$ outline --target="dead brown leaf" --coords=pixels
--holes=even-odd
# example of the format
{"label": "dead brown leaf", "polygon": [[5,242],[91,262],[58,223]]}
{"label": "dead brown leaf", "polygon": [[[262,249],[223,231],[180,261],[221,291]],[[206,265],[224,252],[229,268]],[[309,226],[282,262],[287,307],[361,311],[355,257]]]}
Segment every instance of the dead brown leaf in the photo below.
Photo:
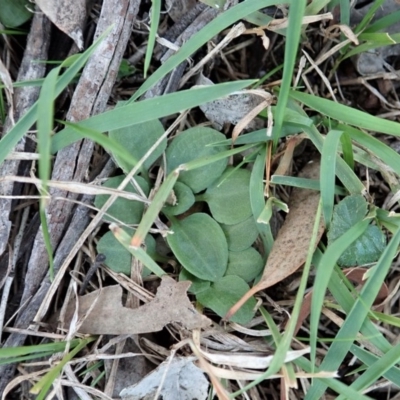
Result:
{"label": "dead brown leaf", "polygon": [[[282,227],[279,232],[267,261],[262,277],[259,283],[252,288],[229,310],[225,318],[228,319],[252,296],[259,291],[274,285],[295,272],[303,265],[306,259],[311,238],[320,196],[319,192],[306,189],[294,188],[291,194],[289,204],[289,212]],[[315,161],[306,165],[299,175],[299,177],[314,179],[318,179],[320,163]],[[324,226],[321,218],[318,234],[317,244],[324,231]]]}
{"label": "dead brown leaf", "polygon": [[56,1],[50,0],[35,0],[37,5],[39,6],[41,10],[51,21],[54,24],[62,31],[72,38],[81,51],[83,48],[83,39],[82,30],[83,24],[86,18],[86,0],[60,0]]}
{"label": "dead brown leaf", "polygon": [[[197,312],[188,299],[186,292],[190,286],[190,282],[178,282],[167,276],[163,276],[155,298],[150,302],[136,309],[125,308],[121,303],[122,289],[120,285],[109,286],[98,290],[79,298],[79,318],[84,319],[77,332],[88,334],[110,334],[114,335],[129,334],[139,334],[160,331],[168,324],[174,322],[180,323],[188,329],[206,328],[211,324],[210,320]],[[74,312],[74,303],[68,305],[65,321],[68,325],[71,320]]]}

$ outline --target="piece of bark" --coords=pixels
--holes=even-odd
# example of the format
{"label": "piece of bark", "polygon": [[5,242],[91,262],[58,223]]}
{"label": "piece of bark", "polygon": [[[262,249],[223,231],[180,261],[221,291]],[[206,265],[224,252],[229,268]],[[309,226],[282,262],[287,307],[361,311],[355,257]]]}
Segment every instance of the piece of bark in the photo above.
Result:
{"label": "piece of bark", "polygon": [[[139,0],[108,0],[103,2],[102,12],[99,21],[96,36],[98,36],[112,24],[115,28],[105,39],[89,60],[83,72],[73,97],[67,119],[71,121],[77,121],[88,117],[104,110],[116,78],[120,62],[130,36],[133,23],[139,8]],[[47,293],[50,286],[50,279],[44,279],[48,270],[48,257],[44,244],[41,229],[36,236],[25,280],[26,285],[21,303],[26,305],[19,315],[15,325],[20,328],[28,328]],[[93,143],[87,140],[72,144],[58,153],[54,166],[52,180],[66,180],[81,181],[85,178],[92,155]],[[67,247],[59,243],[67,228],[67,224],[71,218],[73,203],[66,201],[54,200],[49,203],[47,211],[48,224],[53,248],[58,247],[55,257],[54,266],[56,272],[68,255]],[[89,221],[79,214],[88,216],[88,210],[79,211],[79,206],[75,214],[80,220],[76,221],[76,231],[71,233],[68,240],[72,240],[69,250],[74,246],[77,237],[83,232]],[[16,366],[0,366],[0,394],[14,374]],[[3,347],[13,347],[22,345],[26,336],[18,334],[11,334]],[[67,197],[73,199],[77,197],[59,190],[50,191],[52,197]]]}
{"label": "piece of bark", "polygon": [[[114,24],[114,29],[104,40],[89,60],[83,72],[73,96],[71,106],[66,119],[74,122],[87,118],[104,110],[117,74],[119,65],[130,34],[134,18],[138,9],[138,2],[126,0],[122,1],[109,0],[104,2],[97,29],[96,37],[106,30],[110,25]],[[89,167],[93,149],[93,142],[86,140],[72,144],[58,152],[53,169],[52,180],[59,181],[83,181]],[[41,230],[37,234],[28,267],[26,282],[26,287],[22,301],[26,301],[33,296],[43,279],[47,271],[48,258]],[[71,217],[71,212],[74,206],[71,201],[51,200],[46,211],[52,247],[56,248]],[[52,198],[61,198],[76,199],[78,195],[51,188],[50,193]]]}
{"label": "piece of bark", "polygon": [[[21,65],[17,79],[19,81],[38,79],[44,76],[46,69],[46,63],[36,62],[39,60],[46,60],[49,44],[51,23],[42,13],[34,13],[30,31]],[[14,119],[16,123],[30,108],[38,99],[40,88],[28,86],[27,87],[15,88],[14,99]],[[12,200],[8,198],[2,198],[0,202],[0,257],[6,251],[9,239],[12,222],[10,221],[13,204]],[[21,161],[17,160],[5,160],[0,167],[0,176],[16,176],[20,165]],[[0,184],[0,191],[1,195],[5,196],[18,195],[21,189],[21,184],[14,185],[13,182],[4,182]],[[29,139],[23,137],[18,143],[13,151],[24,152]],[[4,135],[12,128],[12,119],[7,117],[4,128]]]}
{"label": "piece of bark", "polygon": [[[178,38],[199,15],[202,12],[208,7],[203,3],[199,2],[187,13],[184,15],[169,28],[162,36],[165,39],[173,43],[178,39]],[[168,48],[160,44],[156,44],[154,52],[154,58],[159,61],[163,55],[167,52]]]}
{"label": "piece of bark", "polygon": [[[280,230],[269,255],[261,280],[246,293],[228,312],[225,318],[228,319],[252,296],[259,291],[274,285],[294,273],[305,263],[309,249],[310,241],[313,234],[316,213],[318,208],[320,197],[320,192],[311,190],[298,188],[293,188],[289,202],[289,212],[283,225]],[[299,175],[300,177],[312,179],[318,179],[320,166],[319,162],[314,161],[305,166]],[[322,217],[320,220],[316,243],[318,243],[324,231],[324,223]]]}
{"label": "piece of bark", "polygon": [[[180,80],[186,67],[187,61],[184,61],[178,66],[172,72],[168,74],[145,93],[144,98],[147,99],[176,91],[178,89]],[[195,17],[193,22],[189,25],[186,28],[178,37],[174,42],[174,45],[180,47],[195,34],[202,29],[205,25],[211,21],[217,16],[218,12],[217,10],[207,6],[197,17],[195,12],[193,16]],[[161,62],[163,63],[176,53],[174,50],[168,49],[161,58]]]}
{"label": "piece of bark", "polygon": [[[191,283],[187,281],[177,282],[165,274],[161,279],[161,284],[154,299],[148,303],[136,309],[129,308],[122,306],[122,289],[120,285],[109,286],[95,291],[79,298],[79,307],[78,312],[79,320],[84,319],[77,332],[91,334],[110,334],[115,335],[148,333],[161,331],[167,324],[179,322],[187,329],[196,329],[205,328],[211,325],[211,320],[197,312],[187,297],[187,291]],[[64,322],[67,327],[75,313],[75,302],[68,304]]]}
{"label": "piece of bark", "polygon": [[197,0],[166,0],[167,10],[168,8],[168,14],[174,22],[179,21],[183,17],[189,13],[195,6],[197,2],[195,1]]}
{"label": "piece of bark", "polygon": [[[81,235],[90,221],[90,214],[91,210],[87,205],[91,205],[95,196],[89,195],[85,195],[81,200],[82,205],[78,206],[75,211],[71,222],[58,248],[54,261],[54,273],[56,274],[74,246],[76,242],[76,238]],[[15,326],[22,328],[27,328],[33,320],[37,311],[41,305],[51,285],[49,271],[43,280],[38,290],[31,300],[18,316]],[[3,393],[5,387],[12,378],[14,374],[16,365],[14,364],[9,365],[5,364],[0,366],[0,393]],[[3,348],[21,346],[24,342],[27,336],[23,334],[15,333],[11,333],[3,345]],[[108,177],[115,169],[114,163],[110,160],[105,166],[97,178],[102,179]]]}

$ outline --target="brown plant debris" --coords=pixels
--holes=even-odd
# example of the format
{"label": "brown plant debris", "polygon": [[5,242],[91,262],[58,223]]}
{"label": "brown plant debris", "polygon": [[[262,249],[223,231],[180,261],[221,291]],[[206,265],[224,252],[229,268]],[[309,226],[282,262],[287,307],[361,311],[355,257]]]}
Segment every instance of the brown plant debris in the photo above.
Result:
{"label": "brown plant debris", "polygon": [[[120,285],[109,286],[95,291],[79,298],[79,305],[78,316],[82,323],[78,329],[79,333],[92,334],[109,334],[113,335],[130,334],[139,334],[160,331],[168,324],[174,322],[180,323],[188,329],[205,328],[211,324],[210,320],[196,311],[188,299],[186,292],[190,286],[190,282],[177,282],[165,275],[162,279],[155,298],[150,302],[136,309],[125,308],[121,303],[122,289]],[[74,312],[74,302],[68,305],[65,319],[66,325],[71,322]]]}

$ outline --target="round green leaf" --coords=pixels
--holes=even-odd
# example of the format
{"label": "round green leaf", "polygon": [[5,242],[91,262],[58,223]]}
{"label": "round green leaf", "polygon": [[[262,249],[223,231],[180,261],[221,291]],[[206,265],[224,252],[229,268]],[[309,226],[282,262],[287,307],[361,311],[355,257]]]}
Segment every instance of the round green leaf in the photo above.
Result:
{"label": "round green leaf", "polygon": [[165,205],[162,211],[169,215],[173,215],[173,216],[182,214],[188,210],[194,203],[195,199],[194,195],[192,191],[188,186],[181,182],[177,182],[174,187],[173,190],[175,205]]}
{"label": "round green leaf", "polygon": [[238,169],[234,170],[232,167],[228,167],[221,177],[209,187],[202,198],[208,203],[212,215],[218,222],[229,225],[237,224],[249,218],[252,214],[250,199],[250,193],[249,189],[251,172],[245,169]]}
{"label": "round green leaf", "polygon": [[188,291],[196,295],[201,292],[208,289],[210,287],[211,283],[210,281],[206,281],[198,278],[191,274],[186,270],[184,269],[183,268],[179,275],[179,281],[189,281],[192,283]]}
{"label": "round green leaf", "polygon": [[[237,276],[226,276],[212,284],[210,288],[198,294],[197,299],[202,305],[209,308],[222,317],[226,314],[231,307],[250,289],[246,282],[241,278]],[[246,324],[253,318],[256,302],[253,296],[243,305],[231,319],[234,322],[241,324]]]}
{"label": "round green leaf", "polygon": [[[107,214],[114,218],[127,224],[137,224],[140,222],[143,212],[144,206],[143,202],[123,198],[119,197],[107,211]],[[118,176],[109,179],[104,182],[103,186],[110,188],[117,188],[125,178],[125,176]],[[97,208],[101,208],[103,206],[110,196],[108,195],[97,195],[95,199],[94,203]],[[145,194],[148,195],[149,189],[147,182],[141,177],[137,176],[136,181]],[[130,182],[125,188],[124,191],[137,194],[136,190]],[[107,216],[104,216],[104,220],[111,222],[115,222],[115,220]]]}
{"label": "round green leaf", "polygon": [[[386,238],[382,231],[377,226],[373,225],[368,227],[364,233],[346,249],[338,260],[338,264],[343,267],[368,264],[377,261],[384,250],[386,245]],[[357,223],[363,219],[367,213],[368,209],[368,204],[362,195],[354,195],[346,197],[335,206],[331,225],[328,234],[328,243],[331,243]]]}
{"label": "round green leaf", "polygon": [[175,233],[167,235],[167,241],[174,254],[183,267],[196,277],[204,280],[215,281],[223,276],[227,268],[228,256],[228,248],[226,239],[222,230],[218,223],[208,215],[203,213],[195,213],[181,221],[177,220],[172,223],[171,230]]}
{"label": "round green leaf", "polygon": [[221,224],[221,227],[227,239],[228,245],[228,249],[231,251],[242,251],[249,248],[254,242],[258,236],[258,231],[256,223],[252,215],[251,217],[237,224],[229,225]]}
{"label": "round green leaf", "polygon": [[[214,155],[224,151],[228,150],[228,146],[212,146],[212,144],[226,139],[224,135],[217,131],[210,128],[202,127],[194,127],[183,132],[173,139],[166,151],[167,167],[168,174],[180,165],[201,158]],[[191,188],[195,194],[205,189],[220,176],[225,169],[228,161],[226,157],[223,159],[190,171],[184,171],[180,173],[179,180]]]}
{"label": "round green leaf", "polygon": [[[97,252],[103,254],[107,257],[104,262],[110,269],[117,273],[122,273],[130,276],[131,273],[132,257],[131,253],[117,240],[111,232],[108,232],[104,235],[103,235],[97,244]],[[151,235],[147,235],[145,240],[146,250],[149,255],[155,254],[156,250],[156,244],[154,239]],[[142,272],[142,276],[145,277],[151,274],[151,271],[144,267]]]}
{"label": "round green leaf", "polygon": [[262,273],[264,265],[263,260],[260,254],[257,250],[251,247],[243,251],[235,252],[229,252],[228,259],[228,266],[225,275],[235,275],[241,277],[244,281],[249,282],[253,281],[254,279]]}
{"label": "round green leaf", "polygon": [[339,259],[338,264],[343,267],[358,266],[372,263],[378,260],[386,246],[386,238],[382,231],[376,225],[370,225],[362,235],[346,249]]}
{"label": "round green leaf", "polygon": [[[155,120],[133,125],[123,128],[115,130],[109,132],[109,137],[116,141],[132,154],[133,157],[138,161],[142,158],[160,137],[164,134],[164,130],[163,126],[159,120],[155,118]],[[168,141],[164,139],[145,161],[143,165],[147,170],[160,157],[165,150]],[[124,172],[128,173],[132,169],[129,165],[115,153],[112,154],[118,165]]]}
{"label": "round green leaf", "polygon": [[337,238],[343,234],[358,222],[362,220],[365,216],[367,212],[367,203],[362,195],[353,195],[346,197],[337,204],[334,209],[331,225],[328,234],[328,240],[333,241]]}
{"label": "round green leaf", "polygon": [[0,0],[0,22],[5,26],[10,28],[14,28],[19,26],[23,24],[31,18],[33,14],[27,7],[32,6],[28,0]]}

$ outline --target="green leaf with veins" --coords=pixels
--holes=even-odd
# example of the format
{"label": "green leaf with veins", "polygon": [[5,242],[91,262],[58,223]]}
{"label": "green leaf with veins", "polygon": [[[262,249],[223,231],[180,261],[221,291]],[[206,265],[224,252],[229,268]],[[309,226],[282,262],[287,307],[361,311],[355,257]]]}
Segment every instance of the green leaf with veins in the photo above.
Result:
{"label": "green leaf with veins", "polygon": [[173,189],[173,195],[171,201],[167,200],[166,204],[162,210],[165,214],[174,216],[182,214],[188,210],[195,202],[195,198],[192,190],[188,186],[181,182],[177,182]]}
{"label": "green leaf with veins", "polygon": [[[158,139],[164,134],[164,130],[163,126],[159,120],[155,119],[156,120],[149,121],[110,131],[109,136],[125,148],[132,155],[134,159],[139,160],[144,156]],[[145,161],[143,165],[148,170],[151,166],[162,154],[165,150],[167,145],[167,141],[165,137],[162,141]],[[129,165],[121,158],[117,154],[113,153],[113,156],[120,168],[127,174],[131,169],[131,166]]]}
{"label": "green leaf with veins", "polygon": [[231,251],[239,252],[247,249],[254,243],[258,236],[258,231],[256,223],[253,216],[237,224],[231,225],[220,224],[223,231],[227,239],[228,245],[228,249]]}
{"label": "green leaf with veins", "polygon": [[[346,249],[339,259],[338,264],[342,267],[368,264],[377,261],[385,248],[386,244],[386,238],[382,231],[375,225],[370,225],[362,235]],[[328,239],[328,244],[334,241],[358,222],[363,220],[366,216],[368,209],[368,204],[362,195],[352,195],[345,198],[337,204],[334,208],[333,216],[330,229],[327,235]]]}
{"label": "green leaf with veins", "polygon": [[[169,173],[176,168],[181,165],[191,161],[209,156],[215,155],[230,148],[226,145],[211,146],[215,143],[220,142],[225,139],[224,135],[214,129],[203,127],[194,127],[183,132],[173,139],[166,151],[167,167],[167,172]],[[179,177],[179,181],[184,183],[191,188],[195,194],[205,189],[219,177],[225,169],[228,161],[226,158],[190,171],[182,171]]]}
{"label": "green leaf with veins", "polygon": [[188,272],[201,279],[211,281],[215,281],[222,277],[226,271],[228,259],[228,247],[226,239],[222,230],[218,223],[208,215],[203,213],[196,213],[191,215],[183,220],[173,220],[171,228],[174,234],[168,234],[167,241],[177,259]]}
{"label": "green leaf with veins", "polygon": [[199,198],[207,202],[212,215],[218,222],[229,225],[237,224],[244,221],[250,217],[252,213],[250,198],[250,180],[251,172],[245,169],[235,169],[229,166],[221,177],[209,187],[204,195]]}
{"label": "green leaf with veins", "polygon": [[251,247],[242,251],[229,252],[228,259],[228,265],[225,276],[232,275],[238,276],[247,282],[251,282],[262,273],[264,265],[263,260],[260,254],[255,248]]}
{"label": "green leaf with veins", "polygon": [[179,281],[191,281],[191,285],[188,291],[196,295],[203,291],[207,290],[210,286],[211,282],[200,279],[195,276],[191,274],[186,270],[182,269],[179,275]]}
{"label": "green leaf with veins", "polygon": [[[197,294],[197,300],[204,306],[209,308],[222,317],[226,314],[231,307],[250,289],[247,283],[241,278],[237,276],[226,276],[211,284],[210,288]],[[231,321],[243,324],[248,323],[253,317],[255,313],[254,309],[257,304],[253,296],[237,311],[231,319]]]}

